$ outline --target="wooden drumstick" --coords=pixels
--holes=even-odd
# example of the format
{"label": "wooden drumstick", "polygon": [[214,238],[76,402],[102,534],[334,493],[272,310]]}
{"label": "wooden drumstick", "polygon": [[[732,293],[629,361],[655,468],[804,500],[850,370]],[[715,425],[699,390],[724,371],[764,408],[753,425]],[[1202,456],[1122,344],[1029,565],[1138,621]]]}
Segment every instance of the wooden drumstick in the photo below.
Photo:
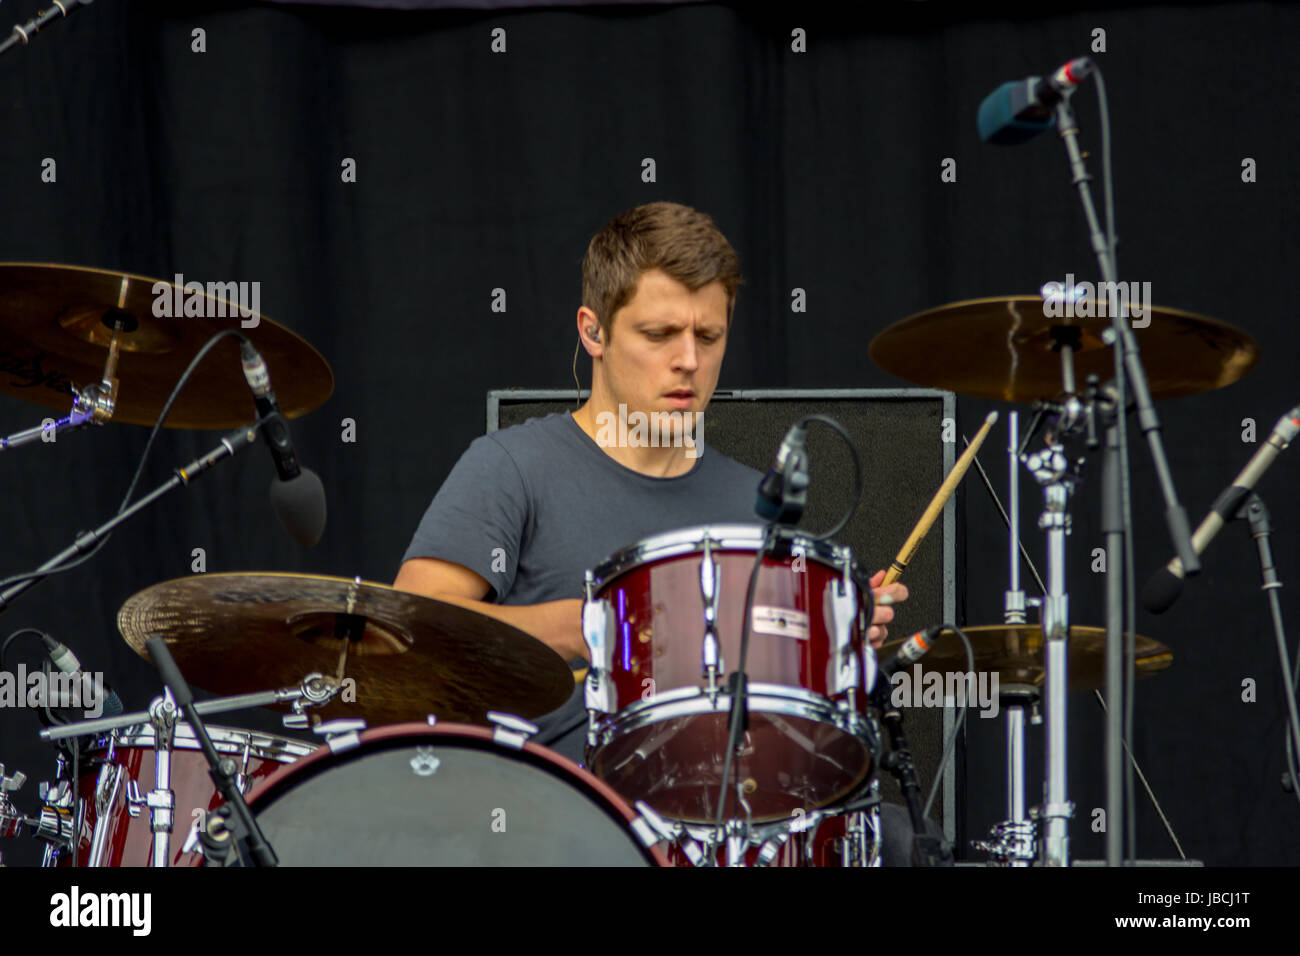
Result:
{"label": "wooden drumstick", "polygon": [[969,468],[975,454],[998,417],[998,411],[992,411],[987,417],[973,440],[957,461],[887,571],[881,586],[886,586],[895,582],[906,568],[924,538]]}

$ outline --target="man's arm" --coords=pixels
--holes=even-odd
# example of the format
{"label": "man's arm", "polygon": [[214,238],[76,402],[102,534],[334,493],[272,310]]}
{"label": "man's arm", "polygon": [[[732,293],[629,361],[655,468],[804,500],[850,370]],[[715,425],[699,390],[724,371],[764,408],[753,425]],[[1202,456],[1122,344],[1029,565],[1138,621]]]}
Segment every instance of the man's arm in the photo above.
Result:
{"label": "man's arm", "polygon": [[560,600],[532,605],[502,605],[484,601],[491,588],[488,582],[477,573],[461,565],[432,558],[413,558],[404,562],[394,582],[394,587],[472,610],[511,625],[534,636],[567,660],[575,658],[589,659],[589,653],[581,633],[582,600],[577,599]]}

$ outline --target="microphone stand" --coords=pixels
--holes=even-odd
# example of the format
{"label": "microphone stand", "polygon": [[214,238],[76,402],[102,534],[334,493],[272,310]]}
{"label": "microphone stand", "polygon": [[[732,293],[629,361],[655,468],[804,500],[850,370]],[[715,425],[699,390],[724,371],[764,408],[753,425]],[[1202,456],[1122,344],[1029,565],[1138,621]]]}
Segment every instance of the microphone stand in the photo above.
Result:
{"label": "microphone stand", "polygon": [[[1153,404],[1135,336],[1128,322],[1127,310],[1112,315],[1110,344],[1118,351],[1114,388],[1117,399],[1114,416],[1106,425],[1102,515],[1107,521],[1107,575],[1115,583],[1107,588],[1107,644],[1106,693],[1108,708],[1106,742],[1107,798],[1107,865],[1120,866],[1125,819],[1122,715],[1126,712],[1123,655],[1123,587],[1125,523],[1112,521],[1126,513],[1128,478],[1120,431],[1127,404],[1126,388],[1132,388],[1139,424],[1146,437],[1166,507],[1165,517],[1173,548],[1183,562],[1188,575],[1197,573],[1201,566],[1193,548],[1186,512],[1179,501],[1160,436],[1160,423]],[[1047,832],[1044,843],[1044,861],[1049,865],[1068,865],[1066,817],[1056,812],[1067,804],[1064,784],[1066,759],[1064,741],[1053,747],[1053,727],[1064,735],[1066,706],[1063,694],[1047,695],[1048,740]],[[1103,279],[1113,289],[1118,275],[1106,237],[1102,233],[1091,195],[1087,170],[1077,140],[1078,128],[1068,95],[1055,104],[1056,121],[1068,156],[1073,182],[1077,188]],[[1049,672],[1055,662],[1065,663],[1065,648],[1045,632]]]}
{"label": "microphone stand", "polygon": [[232,457],[257,440],[257,430],[253,427],[243,427],[225,436],[217,447],[203,456],[175,470],[173,477],[92,531],[80,534],[72,544],[44,563],[29,576],[0,592],[0,612],[6,610],[14,600],[55,572],[69,560],[92,550],[105,537],[122,524],[180,485],[190,483],[224,458]]}
{"label": "microphone stand", "polygon": [[1247,521],[1250,528],[1250,534],[1256,541],[1263,583],[1261,587],[1268,597],[1276,643],[1283,671],[1284,686],[1289,716],[1289,732],[1293,739],[1295,753],[1300,755],[1300,716],[1298,712],[1278,592],[1283,586],[1273,562],[1270,540],[1271,530],[1270,515],[1260,495],[1252,491],[1236,513],[1235,518]]}
{"label": "microphone stand", "polygon": [[[764,555],[775,546],[780,527],[796,525],[806,507],[810,480],[807,457],[802,440],[796,439],[787,459],[781,459],[779,487],[770,487],[767,477],[759,485],[760,498],[777,505],[775,513],[766,524],[747,588],[742,611],[741,641],[736,669],[729,674],[727,687],[731,702],[728,714],[728,735],[714,824],[717,840],[725,841],[724,816],[733,763],[739,756],[743,737],[749,726],[748,685],[746,668],[756,584]],[[715,632],[719,583],[712,569],[712,559],[707,539],[701,565],[701,595],[705,611],[705,630],[702,663],[710,694],[716,694],[716,683],[720,654]],[[736,796],[743,806],[743,798]]]}
{"label": "microphone stand", "polygon": [[930,834],[923,813],[919,786],[910,749],[904,734],[901,710],[892,704],[890,694],[882,692],[876,695],[890,742],[890,753],[882,759],[882,765],[896,777],[907,803],[913,830],[911,854],[912,865],[920,867],[937,867],[947,865],[948,861],[942,841]]}
{"label": "microphone stand", "polygon": [[[74,399],[73,407],[68,415],[54,421],[18,431],[0,439],[0,451],[7,451],[39,440],[47,442],[56,440],[58,434],[101,421],[98,409],[90,406],[93,398],[88,401],[85,393],[78,393]],[[98,387],[93,385],[89,391]]]}
{"label": "microphone stand", "polygon": [[163,638],[153,637],[146,641],[146,645],[164,683],[184,713],[210,766],[209,775],[225,800],[224,810],[229,807],[231,812],[221,814],[222,826],[219,834],[214,834],[211,841],[205,837],[205,849],[214,849],[222,861],[231,845],[226,839],[231,836],[242,860],[251,860],[256,867],[277,867],[278,859],[262,833],[251,813],[236,782],[237,763],[229,757],[221,757],[215,749],[194,701],[193,695],[169,651]]}
{"label": "microphone stand", "polygon": [[0,54],[17,44],[28,45],[31,36],[55,19],[69,16],[71,12],[81,6],[89,5],[94,0],[52,0],[51,7],[43,11],[23,25],[15,25],[12,29],[10,37],[0,43]]}

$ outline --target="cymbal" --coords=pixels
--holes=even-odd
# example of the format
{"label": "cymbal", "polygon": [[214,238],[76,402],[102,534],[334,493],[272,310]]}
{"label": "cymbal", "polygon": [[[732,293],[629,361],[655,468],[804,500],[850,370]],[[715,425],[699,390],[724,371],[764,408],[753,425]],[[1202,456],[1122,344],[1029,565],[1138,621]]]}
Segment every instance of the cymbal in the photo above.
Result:
{"label": "cymbal", "polygon": [[[1077,388],[1081,391],[1087,375],[1096,373],[1103,382],[1113,377],[1113,354],[1101,335],[1111,324],[1110,317],[1044,316],[1045,300],[1036,294],[960,301],[919,313],[890,325],[869,343],[871,361],[889,373],[917,383],[979,398],[1023,402],[1055,398],[1063,391],[1060,357],[1054,346],[1053,328],[1078,329],[1074,357]],[[1142,321],[1150,324],[1134,330],[1153,398],[1162,399],[1191,395],[1224,387],[1242,378],[1257,364],[1261,352],[1255,339],[1243,330],[1216,320],[1171,308],[1151,307]],[[1073,309],[1083,311],[1085,303],[1075,302]]]}
{"label": "cymbal", "polygon": [[[1000,685],[1019,684],[1042,686],[1045,681],[1044,639],[1041,627],[1035,624],[1017,625],[999,624],[962,628],[971,641],[976,672],[998,672]],[[1070,692],[1104,687],[1106,629],[1086,626],[1072,626],[1068,637],[1068,683]],[[934,641],[931,650],[918,662],[924,672],[960,674],[966,672],[967,662],[963,644],[953,630],[945,629]],[[1148,677],[1169,667],[1173,659],[1173,653],[1162,643],[1140,635],[1135,636],[1135,675],[1139,678]],[[883,659],[889,659],[905,639],[886,641],[877,652]]]}
{"label": "cymbal", "polygon": [[[500,710],[528,718],[548,713],[563,704],[574,690],[570,669],[560,655],[527,633],[473,611],[385,585],[324,576],[281,573],[208,573],[159,583],[129,597],[118,613],[118,627],[129,646],[148,659],[145,641],[154,635],[164,638],[182,673],[193,685],[222,696],[296,685],[312,671],[336,678],[343,644],[349,645],[342,677],[355,680],[355,695],[344,692],[311,711],[324,719],[362,717],[372,724],[424,720],[429,713],[448,721],[485,723],[487,710]],[[350,628],[360,641],[345,636]]]}
{"label": "cymbal", "polygon": [[[185,290],[169,282],[106,270],[37,263],[0,263],[0,391],[66,413],[72,407],[72,390],[101,381],[113,330],[104,324],[105,315],[130,317],[120,340],[121,353],[117,373],[120,384],[113,421],[152,426],[177,380],[208,338],[225,328],[240,329],[254,344],[266,361],[281,412],[293,419],[322,405],[333,391],[333,375],[324,358],[301,337],[252,310],[244,318],[233,301]],[[181,392],[166,422],[168,428],[231,429],[256,421],[255,407],[238,360],[238,342],[232,339],[215,347]],[[203,311],[214,318],[183,314],[187,305]],[[182,315],[156,316],[157,312],[175,312],[179,302]]]}

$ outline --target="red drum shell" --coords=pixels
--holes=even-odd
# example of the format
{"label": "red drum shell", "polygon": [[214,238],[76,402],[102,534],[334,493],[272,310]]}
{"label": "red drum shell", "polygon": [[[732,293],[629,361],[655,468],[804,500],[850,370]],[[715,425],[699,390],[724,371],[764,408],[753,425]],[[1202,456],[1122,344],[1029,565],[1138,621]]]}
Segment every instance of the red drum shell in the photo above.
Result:
{"label": "red drum shell", "polygon": [[[80,763],[77,790],[85,808],[79,862],[81,866],[131,867],[152,865],[152,835],[149,808],[141,808],[135,817],[128,812],[128,782],[135,781],[142,797],[155,788],[154,728],[147,725],[119,730]],[[224,802],[209,775],[209,766],[188,724],[176,724],[171,763],[171,786],[174,796],[174,822],[170,842],[170,865],[184,864],[189,856],[180,852],[195,821]],[[314,745],[261,732],[207,725],[208,733],[220,754],[234,756],[246,778],[245,791],[276,770],[314,751]],[[72,866],[71,853],[65,853],[56,861],[58,866]]]}
{"label": "red drum shell", "polygon": [[[675,552],[651,538],[596,571],[597,595],[613,612],[616,634],[610,662],[615,714],[598,715],[599,741],[588,752],[588,767],[628,799],[644,801],[670,820],[713,821],[728,733],[729,694],[709,699],[701,673],[704,608],[700,580],[703,528]],[[829,563],[828,546],[797,535],[787,535],[775,556],[765,554],[755,589],[752,630],[747,660],[749,727],[736,773],[745,786],[752,820],[774,821],[840,801],[868,780],[879,741],[861,685],[832,699],[829,599],[844,570]],[[738,665],[744,600],[762,529],[737,526],[708,529],[719,573],[718,632],[725,669]],[[856,573],[857,601],[849,644],[862,682],[874,677],[874,653],[864,638],[871,607],[870,589]],[[729,794],[724,817],[743,817],[744,811]],[[747,537],[755,543],[749,549],[736,545]],[[685,543],[690,531],[673,534]]]}

